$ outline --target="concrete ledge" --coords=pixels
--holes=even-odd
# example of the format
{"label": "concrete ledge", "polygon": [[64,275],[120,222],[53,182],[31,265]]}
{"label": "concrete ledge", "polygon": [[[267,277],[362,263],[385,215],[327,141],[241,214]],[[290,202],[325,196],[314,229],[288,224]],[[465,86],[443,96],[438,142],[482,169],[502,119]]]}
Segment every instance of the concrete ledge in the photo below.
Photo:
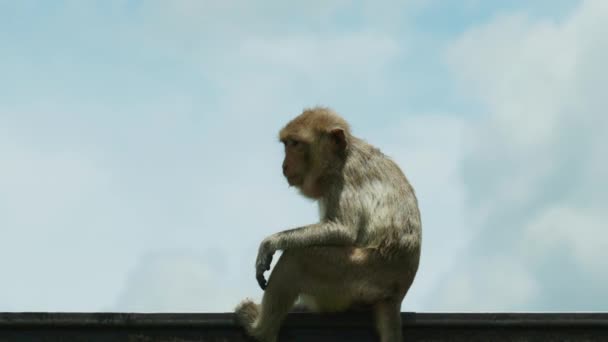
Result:
{"label": "concrete ledge", "polygon": [[[128,313],[0,313],[0,341],[196,341],[200,342],[223,341],[250,341],[235,323],[231,313],[208,313],[196,314],[174,313],[152,314]],[[608,341],[608,313],[481,313],[477,314],[443,313],[402,313],[404,337],[409,341]],[[291,313],[286,320],[281,333],[281,341],[345,341],[352,342],[377,340],[373,331],[372,318],[369,313],[318,314],[304,313]]]}

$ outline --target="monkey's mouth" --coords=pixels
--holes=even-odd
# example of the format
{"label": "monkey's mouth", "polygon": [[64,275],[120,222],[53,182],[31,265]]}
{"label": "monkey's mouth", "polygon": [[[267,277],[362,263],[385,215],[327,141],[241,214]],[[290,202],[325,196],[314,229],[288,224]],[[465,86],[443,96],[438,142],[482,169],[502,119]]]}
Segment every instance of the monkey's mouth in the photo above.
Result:
{"label": "monkey's mouth", "polygon": [[285,176],[285,177],[287,181],[290,186],[297,186],[301,184],[302,182],[301,177],[295,176]]}

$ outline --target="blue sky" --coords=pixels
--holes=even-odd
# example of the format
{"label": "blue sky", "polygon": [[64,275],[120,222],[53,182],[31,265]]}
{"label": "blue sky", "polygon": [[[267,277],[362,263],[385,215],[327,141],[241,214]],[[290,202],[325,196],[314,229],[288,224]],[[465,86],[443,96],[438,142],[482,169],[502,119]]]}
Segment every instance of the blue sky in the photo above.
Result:
{"label": "blue sky", "polygon": [[0,268],[5,272],[0,287],[0,311],[230,311],[242,297],[261,298],[252,269],[258,242],[268,234],[317,220],[315,205],[288,188],[280,172],[282,150],[275,137],[281,126],[305,107],[319,104],[331,106],[351,122],[355,134],[378,146],[400,164],[418,192],[423,217],[424,243],[420,272],[401,309],[406,311],[596,311],[608,308],[606,260],[608,247],[606,131],[605,62],[608,58],[608,4],[600,0],[584,1],[310,1],[305,3],[226,1],[0,1]]}

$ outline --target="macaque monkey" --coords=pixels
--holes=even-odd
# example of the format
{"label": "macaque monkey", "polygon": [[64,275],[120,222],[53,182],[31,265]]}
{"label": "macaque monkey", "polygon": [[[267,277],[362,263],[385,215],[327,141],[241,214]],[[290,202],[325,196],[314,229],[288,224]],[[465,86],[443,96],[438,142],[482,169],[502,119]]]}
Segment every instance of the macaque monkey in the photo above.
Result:
{"label": "macaque monkey", "polygon": [[[376,148],[351,134],[348,123],[331,109],[316,107],[305,111],[287,124],[280,132],[279,137],[285,148],[283,173],[289,185],[298,188],[301,194],[319,202],[320,222],[270,235],[261,242],[255,266],[258,284],[265,290],[261,305],[247,299],[236,306],[236,317],[248,334],[262,342],[273,342],[277,340],[281,322],[297,300],[315,312],[336,312],[358,307],[369,307],[373,312],[376,329],[382,342],[401,342],[400,306],[415,277],[419,263],[421,244],[421,223],[417,200],[413,189],[398,166]],[[264,272],[270,268],[273,255],[278,249],[283,252],[266,283]]]}

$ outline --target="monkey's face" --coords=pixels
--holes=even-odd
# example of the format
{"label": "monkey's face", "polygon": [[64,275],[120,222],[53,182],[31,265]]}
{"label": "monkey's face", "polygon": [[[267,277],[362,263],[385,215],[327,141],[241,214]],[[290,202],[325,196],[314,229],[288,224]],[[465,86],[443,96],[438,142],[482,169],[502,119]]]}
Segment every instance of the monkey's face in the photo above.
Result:
{"label": "monkey's face", "polygon": [[285,157],[282,165],[283,173],[290,186],[300,187],[304,183],[305,177],[309,171],[310,167],[310,148],[308,144],[303,141],[290,138],[283,141],[285,148]]}

